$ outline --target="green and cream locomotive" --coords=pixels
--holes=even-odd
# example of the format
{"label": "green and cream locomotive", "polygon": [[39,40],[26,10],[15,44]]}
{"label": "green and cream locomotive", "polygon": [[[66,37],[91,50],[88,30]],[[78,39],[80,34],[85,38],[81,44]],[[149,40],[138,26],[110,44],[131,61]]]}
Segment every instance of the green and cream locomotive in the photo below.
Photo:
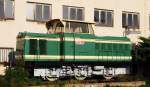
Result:
{"label": "green and cream locomotive", "polygon": [[25,62],[25,66],[28,71],[33,75],[36,77],[41,77],[48,80],[52,81],[56,80],[60,78],[69,77],[74,77],[79,80],[83,80],[88,77],[98,76],[99,75],[103,76],[108,79],[121,74],[129,74],[130,72],[130,66],[132,57],[131,56],[131,48],[132,46],[130,40],[126,37],[112,37],[108,36],[100,37],[94,35],[94,30],[93,32],[94,24],[95,23],[90,23],[78,21],[73,21],[54,19],[55,20],[47,21],[46,25],[48,32],[44,34],[42,33],[20,32],[17,37],[17,47],[16,51],[20,52]]}

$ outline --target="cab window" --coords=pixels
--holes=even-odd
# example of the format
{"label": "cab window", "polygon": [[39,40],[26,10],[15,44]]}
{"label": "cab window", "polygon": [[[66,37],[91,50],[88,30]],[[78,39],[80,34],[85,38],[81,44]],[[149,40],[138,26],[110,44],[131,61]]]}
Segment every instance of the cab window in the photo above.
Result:
{"label": "cab window", "polygon": [[61,23],[57,23],[55,29],[55,33],[59,33],[63,32],[63,28],[64,28],[62,24]]}
{"label": "cab window", "polygon": [[71,22],[66,22],[66,28],[65,28],[67,33],[88,33],[93,34],[93,29],[91,24],[85,23]]}

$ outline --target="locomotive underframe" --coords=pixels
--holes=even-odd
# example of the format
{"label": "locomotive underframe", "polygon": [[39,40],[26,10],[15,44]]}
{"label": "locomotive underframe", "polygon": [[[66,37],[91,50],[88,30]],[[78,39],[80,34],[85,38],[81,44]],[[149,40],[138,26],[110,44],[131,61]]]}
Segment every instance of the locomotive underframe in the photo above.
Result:
{"label": "locomotive underframe", "polygon": [[118,75],[123,74],[129,74],[130,70],[130,62],[62,62],[55,62],[57,61],[49,62],[43,62],[39,61],[33,62],[28,62],[26,61],[25,63],[26,67],[31,75],[35,76],[36,77],[42,77],[43,79],[53,81],[58,79],[59,78],[74,77],[79,80],[82,80],[88,77],[89,78],[99,75],[100,76],[104,76],[104,78],[109,79]]}

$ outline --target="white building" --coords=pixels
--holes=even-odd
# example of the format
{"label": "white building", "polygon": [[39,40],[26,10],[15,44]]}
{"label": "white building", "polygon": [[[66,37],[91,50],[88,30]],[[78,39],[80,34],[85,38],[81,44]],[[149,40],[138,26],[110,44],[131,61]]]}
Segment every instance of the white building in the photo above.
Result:
{"label": "white building", "polygon": [[125,28],[123,27],[129,28],[130,32],[125,36],[129,37],[135,44],[138,40],[138,36],[146,36],[146,37],[150,35],[150,4],[150,0],[0,0],[0,47],[11,47],[15,49],[16,45],[16,37],[19,31],[20,32],[25,32],[23,31],[31,32],[46,33],[47,31],[45,26],[45,22],[49,19],[61,19],[78,20],[92,22],[96,22],[95,34],[99,36],[124,36],[124,34]]}

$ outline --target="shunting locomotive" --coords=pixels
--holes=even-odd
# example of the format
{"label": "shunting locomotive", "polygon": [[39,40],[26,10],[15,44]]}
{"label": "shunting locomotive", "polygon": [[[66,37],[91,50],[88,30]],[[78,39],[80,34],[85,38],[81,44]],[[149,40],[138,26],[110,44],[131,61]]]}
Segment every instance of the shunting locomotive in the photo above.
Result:
{"label": "shunting locomotive", "polygon": [[94,35],[94,23],[79,21],[63,20],[55,19],[50,21],[46,22],[46,27],[48,32],[44,34],[45,33],[42,33],[20,32],[17,37],[17,42],[16,51],[20,52],[21,53],[17,56],[21,55],[25,63],[25,67],[28,71],[31,74],[36,77],[41,77],[46,80],[53,81],[54,81],[60,78],[70,77],[74,77],[78,80],[83,80],[87,78],[91,78],[94,76],[102,76],[107,79],[109,79],[118,75],[123,74],[130,74],[130,66],[132,58],[131,55],[132,44],[130,40],[126,37],[122,37],[104,36],[102,37]]}

